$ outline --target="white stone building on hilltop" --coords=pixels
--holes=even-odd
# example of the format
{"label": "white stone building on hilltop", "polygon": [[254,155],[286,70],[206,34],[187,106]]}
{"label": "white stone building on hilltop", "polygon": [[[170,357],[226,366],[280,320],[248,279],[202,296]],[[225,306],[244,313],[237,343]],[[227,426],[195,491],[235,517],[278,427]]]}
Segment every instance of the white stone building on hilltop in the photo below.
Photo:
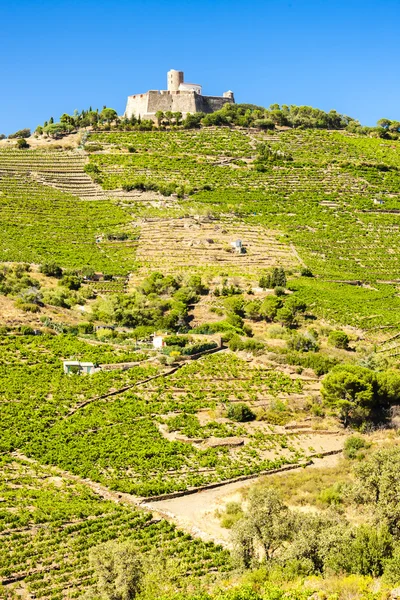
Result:
{"label": "white stone building on hilltop", "polygon": [[184,82],[184,74],[182,71],[170,70],[167,75],[167,90],[151,90],[145,93],[128,96],[126,108],[124,116],[128,118],[134,117],[144,119],[156,120],[156,113],[159,111],[165,112],[169,111],[182,113],[184,119],[188,113],[194,114],[199,112],[211,113],[221,109],[227,103],[234,104],[234,95],[232,91],[225,92],[222,96],[203,96],[202,91],[202,86],[199,84]]}

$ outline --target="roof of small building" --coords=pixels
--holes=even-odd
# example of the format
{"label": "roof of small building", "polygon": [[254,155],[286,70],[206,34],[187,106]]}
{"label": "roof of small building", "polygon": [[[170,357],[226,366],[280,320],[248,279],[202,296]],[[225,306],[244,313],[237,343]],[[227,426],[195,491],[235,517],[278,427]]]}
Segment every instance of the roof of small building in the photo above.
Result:
{"label": "roof of small building", "polygon": [[94,366],[94,363],[90,362],[82,362],[78,360],[65,360],[64,363],[65,366],[81,366],[83,367]]}

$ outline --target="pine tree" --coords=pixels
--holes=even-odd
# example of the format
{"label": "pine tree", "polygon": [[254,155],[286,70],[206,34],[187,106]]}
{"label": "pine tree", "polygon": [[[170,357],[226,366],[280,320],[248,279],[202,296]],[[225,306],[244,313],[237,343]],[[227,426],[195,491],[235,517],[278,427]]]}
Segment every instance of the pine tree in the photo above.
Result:
{"label": "pine tree", "polygon": [[266,275],[262,275],[259,280],[259,287],[260,287],[265,290],[266,289],[270,289],[271,287],[271,275],[269,274],[264,274]]}

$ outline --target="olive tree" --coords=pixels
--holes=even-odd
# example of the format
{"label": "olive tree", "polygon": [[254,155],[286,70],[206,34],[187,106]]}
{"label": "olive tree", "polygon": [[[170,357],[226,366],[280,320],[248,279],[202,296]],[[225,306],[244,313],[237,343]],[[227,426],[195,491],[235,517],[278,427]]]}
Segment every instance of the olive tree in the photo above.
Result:
{"label": "olive tree", "polygon": [[253,563],[272,560],[281,548],[285,541],[290,540],[291,532],[292,516],[288,508],[282,501],[274,489],[255,488],[250,491],[248,501],[248,507],[243,517],[233,528],[233,537],[234,557],[237,563],[245,568],[251,567]]}
{"label": "olive tree", "polygon": [[128,541],[121,543],[110,541],[95,547],[90,550],[89,555],[89,560],[97,578],[97,594],[93,597],[103,600],[132,600],[137,596],[140,590],[143,573],[143,564],[136,548],[132,542]]}

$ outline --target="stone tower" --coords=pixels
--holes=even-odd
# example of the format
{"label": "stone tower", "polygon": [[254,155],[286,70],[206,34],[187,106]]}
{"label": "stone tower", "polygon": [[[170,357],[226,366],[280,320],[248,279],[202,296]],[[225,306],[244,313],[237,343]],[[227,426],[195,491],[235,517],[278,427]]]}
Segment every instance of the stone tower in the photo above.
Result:
{"label": "stone tower", "polygon": [[184,82],[184,73],[181,71],[174,70],[170,70],[167,75],[167,87],[168,91],[178,91],[179,89],[180,84]]}

